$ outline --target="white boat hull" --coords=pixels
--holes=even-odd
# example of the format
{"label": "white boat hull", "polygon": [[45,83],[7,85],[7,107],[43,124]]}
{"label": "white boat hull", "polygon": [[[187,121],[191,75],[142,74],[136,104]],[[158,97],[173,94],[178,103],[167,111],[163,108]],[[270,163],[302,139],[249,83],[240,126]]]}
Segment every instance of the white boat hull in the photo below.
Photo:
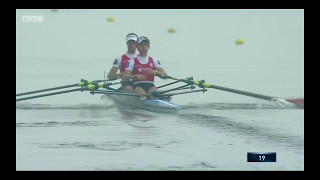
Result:
{"label": "white boat hull", "polygon": [[115,104],[119,106],[120,104],[120,108],[134,108],[143,109],[156,112],[176,112],[179,110],[179,106],[175,104],[170,101],[166,100],[154,99],[148,99],[144,101],[141,101],[138,97],[132,96],[121,95],[109,94],[102,95],[106,97],[107,97],[112,100],[113,100]]}

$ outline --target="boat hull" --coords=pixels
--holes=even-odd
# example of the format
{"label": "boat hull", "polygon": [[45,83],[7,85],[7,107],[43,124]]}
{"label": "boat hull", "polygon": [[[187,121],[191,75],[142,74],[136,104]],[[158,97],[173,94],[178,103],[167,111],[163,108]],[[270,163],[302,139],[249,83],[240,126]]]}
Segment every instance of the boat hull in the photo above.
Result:
{"label": "boat hull", "polygon": [[112,100],[117,106],[121,106],[118,108],[129,108],[142,109],[155,112],[176,112],[178,111],[180,107],[177,105],[168,100],[152,99],[148,99],[144,101],[141,101],[138,97],[132,96],[119,95],[111,94],[107,94],[102,97],[104,100],[105,98],[104,97],[107,97]]}

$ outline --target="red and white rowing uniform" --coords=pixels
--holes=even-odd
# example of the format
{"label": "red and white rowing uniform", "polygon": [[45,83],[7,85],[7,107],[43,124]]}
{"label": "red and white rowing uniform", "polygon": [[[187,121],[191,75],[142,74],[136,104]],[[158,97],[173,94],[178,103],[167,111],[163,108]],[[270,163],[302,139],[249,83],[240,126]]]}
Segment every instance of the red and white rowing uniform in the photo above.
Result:
{"label": "red and white rowing uniform", "polygon": [[127,52],[125,54],[120,57],[116,58],[113,63],[113,67],[115,67],[119,69],[120,69],[120,73],[123,73],[125,71],[126,67],[127,64],[130,59],[138,57],[137,56],[137,54],[136,53],[132,54],[131,54]]}
{"label": "red and white rowing uniform", "polygon": [[134,84],[145,83],[154,83],[154,75],[151,75],[147,73],[149,69],[154,70],[155,70],[161,67],[159,60],[157,58],[153,58],[148,56],[142,57],[138,55],[136,56],[138,57],[129,60],[127,66],[125,70],[129,70],[132,71],[133,76],[134,75],[138,74],[145,75],[146,79],[142,80],[136,80],[135,79]]}

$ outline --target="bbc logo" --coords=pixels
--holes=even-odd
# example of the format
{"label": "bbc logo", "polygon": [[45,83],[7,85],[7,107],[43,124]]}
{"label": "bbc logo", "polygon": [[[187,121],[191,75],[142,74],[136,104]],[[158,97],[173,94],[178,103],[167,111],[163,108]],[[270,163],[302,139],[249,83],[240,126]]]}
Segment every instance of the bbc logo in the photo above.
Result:
{"label": "bbc logo", "polygon": [[43,16],[23,16],[23,22],[43,22],[44,18],[43,20]]}

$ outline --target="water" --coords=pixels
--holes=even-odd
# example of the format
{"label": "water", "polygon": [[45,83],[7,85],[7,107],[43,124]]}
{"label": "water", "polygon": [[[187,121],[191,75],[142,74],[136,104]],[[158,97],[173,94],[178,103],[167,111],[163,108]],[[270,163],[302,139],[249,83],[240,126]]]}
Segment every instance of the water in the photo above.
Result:
{"label": "water", "polygon": [[[282,107],[274,103],[228,92],[208,88],[207,93],[198,93],[175,96],[172,101],[182,107],[180,113],[159,113],[136,109],[121,109],[112,102],[102,98],[99,94],[92,95],[87,92],[75,92],[16,102],[16,170],[23,170],[304,170],[304,109],[293,107]],[[109,70],[115,57],[119,56],[126,51],[125,35],[131,32],[147,37],[151,40],[150,56],[158,57],[167,73],[173,77],[182,78],[193,76],[196,81],[204,79],[207,83],[286,99],[304,97],[304,10],[59,10],[55,13],[50,10],[16,10],[16,93],[78,83],[81,78],[89,80],[103,79],[103,70]],[[277,163],[247,163],[247,152],[277,152]],[[43,22],[22,22],[23,16],[43,16]],[[172,81],[156,78],[156,84],[161,85]],[[244,39],[244,45],[235,45],[236,38]],[[177,32],[171,34],[166,31],[172,26]],[[114,22],[105,21],[110,16],[114,17]]]}

